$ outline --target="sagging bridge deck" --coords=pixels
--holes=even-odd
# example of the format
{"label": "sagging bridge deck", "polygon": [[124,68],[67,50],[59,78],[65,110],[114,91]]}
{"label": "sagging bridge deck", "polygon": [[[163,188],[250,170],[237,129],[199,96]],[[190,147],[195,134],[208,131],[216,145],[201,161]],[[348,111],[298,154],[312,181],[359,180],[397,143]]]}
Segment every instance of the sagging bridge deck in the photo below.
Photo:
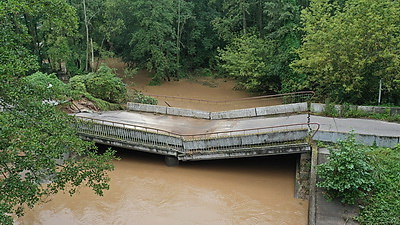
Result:
{"label": "sagging bridge deck", "polygon": [[179,161],[220,159],[250,157],[272,155],[302,153],[310,151],[309,141],[319,128],[319,123],[302,123],[235,130],[217,132],[194,134],[180,134],[164,130],[131,124],[106,120],[78,116],[75,125],[79,135],[84,139],[102,144],[164,155],[167,165],[177,165]]}

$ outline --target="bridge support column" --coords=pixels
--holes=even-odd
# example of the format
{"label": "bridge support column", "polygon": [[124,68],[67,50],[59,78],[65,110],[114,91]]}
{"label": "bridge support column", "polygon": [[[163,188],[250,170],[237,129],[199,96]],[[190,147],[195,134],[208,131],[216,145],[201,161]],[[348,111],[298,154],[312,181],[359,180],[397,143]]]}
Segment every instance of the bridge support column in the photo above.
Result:
{"label": "bridge support column", "polygon": [[165,156],[164,161],[167,166],[172,167],[177,166],[179,165],[179,161],[177,157],[171,156]]}
{"label": "bridge support column", "polygon": [[310,181],[311,158],[311,153],[303,153],[298,156],[298,157],[296,165],[296,174],[295,193],[295,197],[298,198],[303,199],[307,199],[309,195]]}

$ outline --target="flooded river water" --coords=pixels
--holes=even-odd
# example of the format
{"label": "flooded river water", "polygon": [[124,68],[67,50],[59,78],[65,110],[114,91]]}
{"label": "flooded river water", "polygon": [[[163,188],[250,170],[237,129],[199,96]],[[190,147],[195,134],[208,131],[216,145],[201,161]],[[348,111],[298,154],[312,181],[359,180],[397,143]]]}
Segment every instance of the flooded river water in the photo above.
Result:
{"label": "flooded river water", "polygon": [[15,224],[34,224],[55,225],[88,224],[102,225],[109,224],[137,224],[141,225],[152,224],[213,224],[217,225],[230,224],[307,224],[307,201],[294,198],[295,156],[279,156],[245,159],[186,162],[177,167],[168,167],[164,165],[162,157],[128,150],[119,150],[118,154],[121,160],[115,162],[115,170],[110,175],[112,179],[110,190],[105,192],[105,196],[99,197],[86,188],[81,188],[77,194],[71,197],[67,194],[60,193],[47,203],[39,205],[32,210],[28,210],[25,216],[17,220]]}

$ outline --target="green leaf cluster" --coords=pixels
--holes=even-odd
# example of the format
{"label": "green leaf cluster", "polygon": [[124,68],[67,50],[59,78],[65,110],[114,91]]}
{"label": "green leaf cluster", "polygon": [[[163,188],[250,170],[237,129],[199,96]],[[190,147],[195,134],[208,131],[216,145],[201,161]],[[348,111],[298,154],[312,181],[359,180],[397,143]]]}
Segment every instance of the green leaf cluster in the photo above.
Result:
{"label": "green leaf cluster", "polygon": [[368,192],[372,190],[372,188],[375,183],[372,174],[374,167],[369,162],[368,154],[366,154],[369,149],[360,145],[357,145],[354,138],[354,133],[345,140],[339,141],[336,147],[338,149],[330,149],[330,154],[328,162],[317,166],[316,170],[318,175],[322,180],[317,183],[317,186],[325,189],[328,199],[340,198],[343,203],[352,204],[356,203],[356,201],[365,197]]}
{"label": "green leaf cluster", "polygon": [[31,92],[31,95],[38,96],[42,96],[46,100],[64,100],[71,95],[70,89],[67,84],[63,83],[60,79],[57,78],[55,74],[47,74],[39,72],[32,74],[21,79],[25,82]]}
{"label": "green leaf cluster", "polygon": [[44,104],[42,100],[48,97],[48,93],[42,91],[42,80],[52,80],[51,75],[43,78],[43,74],[36,74],[33,78],[23,79],[2,75],[0,77],[0,104],[4,109],[0,114],[0,224],[12,224],[12,215],[22,216],[25,208],[31,208],[37,203],[45,200],[60,191],[66,191],[72,194],[76,191],[77,187],[83,185],[90,187],[97,194],[102,195],[104,190],[109,189],[109,178],[107,173],[114,168],[111,162],[114,158],[114,152],[110,150],[103,154],[98,154],[94,144],[80,139],[71,125],[74,121],[73,117],[69,116],[50,104]]}
{"label": "green leaf cluster", "polygon": [[400,144],[393,149],[356,144],[354,138],[354,134],[350,134],[348,138],[333,146],[329,146],[331,154],[328,162],[317,166],[317,174],[321,179],[316,185],[323,188],[325,188],[328,199],[340,198],[343,203],[353,204],[357,203],[360,209],[360,214],[355,218],[362,224],[399,224],[400,222],[400,158]]}
{"label": "green leaf cluster", "polygon": [[271,47],[272,43],[265,40],[254,35],[243,35],[242,37],[236,38],[224,49],[219,51],[220,55],[219,58],[222,62],[221,67],[231,76],[236,78],[244,89],[250,91],[262,91],[261,87],[264,87],[264,91],[278,91],[280,86],[279,79],[273,76],[270,77],[268,73],[270,69],[267,61],[273,57]]}
{"label": "green leaf cluster", "polygon": [[94,97],[113,103],[119,103],[123,102],[126,98],[126,87],[120,78],[116,76],[112,69],[103,64],[97,71],[84,75],[78,75],[71,78],[69,84],[73,90],[85,93],[87,92]]}
{"label": "green leaf cluster", "polygon": [[394,149],[384,148],[377,148],[368,154],[370,158],[370,164],[374,167],[373,176],[375,183],[372,193],[369,195],[361,205],[361,210],[360,214],[357,218],[358,221],[363,224],[400,224],[400,176],[399,178],[400,170],[400,145],[397,145]]}
{"label": "green leaf cluster", "polygon": [[136,92],[133,99],[133,102],[138,103],[145,104],[156,105],[158,104],[158,100],[150,96],[147,96],[140,92]]}

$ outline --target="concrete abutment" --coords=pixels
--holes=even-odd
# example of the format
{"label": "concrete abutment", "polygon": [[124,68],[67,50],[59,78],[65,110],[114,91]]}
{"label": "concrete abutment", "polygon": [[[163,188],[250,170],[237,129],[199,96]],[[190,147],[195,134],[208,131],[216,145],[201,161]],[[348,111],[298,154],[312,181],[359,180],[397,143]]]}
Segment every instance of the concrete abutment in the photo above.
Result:
{"label": "concrete abutment", "polygon": [[179,161],[177,157],[173,156],[165,156],[164,159],[165,164],[169,167],[172,167],[179,166]]}

